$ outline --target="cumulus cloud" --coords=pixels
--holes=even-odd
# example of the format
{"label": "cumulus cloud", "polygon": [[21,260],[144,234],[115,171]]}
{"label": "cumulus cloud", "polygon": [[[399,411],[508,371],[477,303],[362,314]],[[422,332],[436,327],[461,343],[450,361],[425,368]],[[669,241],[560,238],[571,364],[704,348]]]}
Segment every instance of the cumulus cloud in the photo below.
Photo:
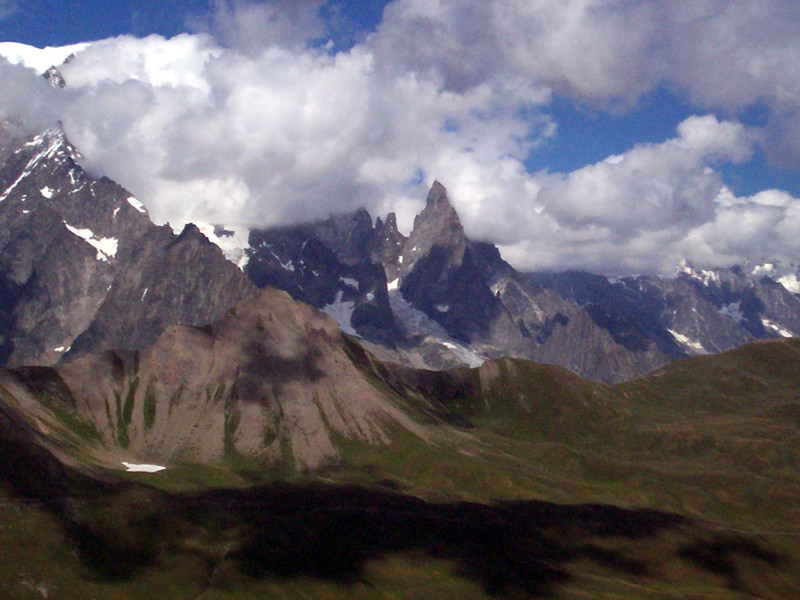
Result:
{"label": "cumulus cloud", "polygon": [[[325,0],[273,1],[218,0],[201,33],[139,39],[126,36],[87,44],[62,70],[69,87],[55,91],[31,70],[0,63],[0,108],[35,127],[59,118],[91,169],[120,181],[146,203],[154,218],[177,226],[191,219],[231,225],[266,226],[314,218],[363,206],[378,216],[394,209],[407,229],[422,204],[427,187],[435,177],[446,184],[470,236],[502,244],[504,255],[519,268],[581,268],[613,273],[669,270],[681,256],[703,264],[729,264],[766,253],[788,257],[800,238],[800,211],[794,198],[777,190],[737,199],[724,184],[718,166],[749,160],[757,144],[778,157],[800,156],[800,76],[796,32],[800,14],[794,3],[780,0],[573,0],[397,0],[386,7],[382,24],[368,38],[344,52],[318,42],[328,26],[320,16]],[[729,110],[727,120],[706,113],[683,121],[670,141],[633,147],[628,152],[566,174],[526,172],[525,161],[541,142],[557,134],[557,124],[548,109],[553,93],[620,110],[661,84],[680,88],[700,107]],[[734,116],[757,101],[768,110],[769,122],[763,130],[746,128]]]}
{"label": "cumulus cloud", "polygon": [[267,46],[277,46],[293,48],[304,47],[307,43],[323,36],[326,32],[326,27],[320,16],[320,10],[327,0],[271,0],[256,2],[241,0],[213,0],[214,11],[207,23],[195,23],[207,32],[212,33],[227,47],[255,55]]}
{"label": "cumulus cloud", "polygon": [[501,0],[398,0],[387,8],[384,22],[370,42],[377,54],[396,68],[434,74],[446,88],[459,91],[489,81],[520,78],[553,88],[556,92],[588,103],[617,108],[633,105],[642,94],[663,85],[683,90],[698,107],[721,109],[735,113],[761,101],[773,117],[769,142],[781,148],[771,155],[776,161],[790,153],[789,161],[800,155],[800,136],[791,134],[800,128],[800,64],[796,59],[800,51],[800,7],[792,0],[575,0],[528,0],[524,2]]}
{"label": "cumulus cloud", "polygon": [[620,275],[634,273],[669,273],[682,258],[700,266],[727,266],[768,259],[794,264],[800,244],[800,201],[784,191],[767,190],[749,197],[736,197],[713,167],[720,162],[741,162],[749,159],[759,135],[739,124],[706,115],[689,117],[677,127],[677,137],[660,144],[640,145],[623,154],[563,175],[545,175],[539,179],[540,189],[532,199],[540,222],[537,238],[515,228],[502,249],[504,255],[518,266],[529,270],[575,268]]}
{"label": "cumulus cloud", "polygon": [[374,215],[397,210],[401,221],[409,226],[433,178],[450,170],[477,185],[488,180],[505,160],[507,171],[523,172],[521,162],[542,136],[552,135],[552,122],[537,109],[549,100],[549,91],[510,81],[501,89],[483,84],[459,94],[444,90],[434,81],[413,72],[394,73],[384,68],[369,49],[357,46],[347,52],[330,53],[324,48],[269,46],[254,55],[223,46],[212,36],[184,34],[171,39],[122,37],[95,42],[77,50],[75,58],[60,68],[69,86],[64,90],[51,90],[32,70],[18,69],[13,72],[30,83],[3,89],[6,95],[23,94],[3,102],[6,114],[27,114],[40,94],[43,115],[60,119],[74,143],[81,149],[91,170],[115,178],[144,200],[155,219],[179,224],[191,220],[263,226],[319,217],[365,205]]}
{"label": "cumulus cloud", "polygon": [[432,69],[455,88],[513,74],[551,85],[562,93],[597,101],[635,100],[638,95],[665,81],[681,84],[701,103],[737,108],[764,97],[797,99],[800,69],[795,60],[800,42],[795,34],[800,22],[800,10],[792,0],[599,0],[530,0],[523,2],[500,0],[398,0],[386,9],[385,19],[371,43],[392,62],[418,71]]}

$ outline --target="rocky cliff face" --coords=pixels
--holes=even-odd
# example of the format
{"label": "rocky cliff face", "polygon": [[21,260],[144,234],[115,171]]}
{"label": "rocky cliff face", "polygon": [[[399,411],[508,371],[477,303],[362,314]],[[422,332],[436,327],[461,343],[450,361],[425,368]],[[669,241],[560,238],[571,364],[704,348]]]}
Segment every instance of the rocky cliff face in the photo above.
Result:
{"label": "rocky cliff face", "polygon": [[154,341],[167,323],[205,324],[252,291],[252,285],[217,249],[191,228],[176,237],[168,226],[158,227],[151,222],[143,205],[123,188],[107,178],[96,179],[79,166],[79,154],[58,128],[31,138],[23,138],[7,127],[0,152],[5,159],[0,167],[0,361],[8,365],[35,364],[54,365],[66,355],[107,348],[140,348]]}
{"label": "rocky cliff face", "polygon": [[392,348],[399,338],[389,302],[386,278],[382,266],[370,260],[372,249],[377,247],[377,230],[373,229],[371,219],[365,210],[352,215],[338,216],[317,223],[250,232],[249,258],[244,271],[258,287],[274,286],[287,291],[296,299],[310,304],[334,317],[345,332],[369,339]]}
{"label": "rocky cliff face", "polygon": [[725,351],[752,340],[795,336],[800,329],[800,300],[782,284],[763,274],[760,268],[733,268],[697,270],[685,264],[674,278],[649,276],[631,277],[610,281],[601,276],[583,273],[534,274],[531,278],[542,286],[585,307],[594,321],[605,328],[622,344],[629,348],[635,348],[651,342],[669,359]]}
{"label": "rocky cliff face", "polygon": [[86,428],[97,432],[98,439],[86,449],[95,461],[118,468],[122,461],[135,462],[220,464],[226,460],[250,460],[262,467],[316,469],[338,461],[340,442],[349,440],[369,444],[387,444],[399,430],[427,440],[426,429],[374,387],[350,360],[341,331],[333,320],[309,306],[292,300],[287,293],[270,288],[258,292],[206,327],[169,326],[153,345],[141,351],[112,351],[89,355],[53,368],[24,368],[17,372],[0,371],[0,381],[13,399],[42,423],[48,422],[48,411],[59,410],[73,414]]}
{"label": "rocky cliff face", "polygon": [[444,187],[435,182],[408,238],[399,233],[394,215],[375,221],[364,209],[308,224],[251,232],[244,274],[192,225],[176,236],[167,226],[155,227],[142,204],[112,180],[94,178],[80,167],[80,155],[58,128],[26,139],[14,125],[5,122],[0,131],[0,360],[5,365],[50,365],[91,351],[114,348],[141,349],[154,342],[169,324],[200,325],[212,321],[259,287],[273,285],[333,316],[345,333],[359,336],[378,356],[429,369],[478,364],[490,357],[513,356],[562,365],[584,376],[610,382],[631,379],[681,357],[727,350],[752,339],[791,336],[800,331],[800,299],[769,275],[768,267],[697,270],[685,265],[675,278],[632,277],[615,280],[584,273],[522,274],[503,261],[495,246],[468,239]]}
{"label": "rocky cliff face", "polygon": [[[275,285],[335,316],[344,330],[376,343],[369,348],[384,358],[427,368],[445,368],[464,364],[479,365],[484,359],[510,355],[559,364],[586,376],[607,381],[627,379],[665,364],[667,356],[647,338],[637,346],[626,346],[571,299],[542,287],[504,262],[494,245],[469,241],[444,186],[435,181],[407,239],[397,229],[394,214],[372,226],[371,217],[363,210],[312,224],[255,232],[251,236],[251,256],[246,271],[258,286]],[[349,302],[346,312],[338,307]],[[365,273],[376,273],[366,280]]]}

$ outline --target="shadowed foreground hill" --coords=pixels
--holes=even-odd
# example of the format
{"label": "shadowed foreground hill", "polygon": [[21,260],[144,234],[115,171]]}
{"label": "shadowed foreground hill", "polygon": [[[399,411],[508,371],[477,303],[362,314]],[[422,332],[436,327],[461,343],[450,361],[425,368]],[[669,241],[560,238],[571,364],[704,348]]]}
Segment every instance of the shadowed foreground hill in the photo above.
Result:
{"label": "shadowed foreground hill", "polygon": [[[793,598],[800,592],[800,398],[800,341],[790,340],[753,344],[722,355],[677,362],[646,378],[615,386],[589,382],[561,368],[505,358],[475,368],[433,373],[377,362],[324,316],[269,289],[205,328],[173,327],[145,352],[95,354],[58,367],[2,371],[0,380],[0,593],[13,598],[253,597],[384,598],[556,597],[575,598]],[[120,462],[158,462],[168,468],[158,473],[122,473]]]}
{"label": "shadowed foreground hill", "polygon": [[52,417],[64,416],[81,425],[84,435],[76,441],[79,453],[87,454],[97,463],[118,466],[122,461],[139,462],[218,464],[241,457],[265,467],[313,469],[338,459],[332,436],[373,444],[390,442],[394,429],[403,429],[425,439],[424,428],[392,404],[354,367],[345,352],[342,334],[331,319],[304,304],[293,301],[283,292],[268,288],[247,300],[207,327],[170,326],[154,345],[141,352],[107,352],[82,358],[52,369],[41,368],[25,369],[0,375],[0,381],[12,398],[29,411],[40,427],[52,427]]}
{"label": "shadowed foreground hill", "polygon": [[469,431],[491,444],[482,452],[508,453],[517,459],[507,470],[494,471],[491,489],[513,495],[523,486],[528,493],[561,501],[600,501],[661,508],[703,518],[712,518],[755,527],[766,522],[779,530],[800,522],[800,365],[800,339],[752,343],[723,354],[677,361],[650,376],[613,386],[590,382],[560,368],[506,358],[477,368],[440,372],[402,370],[373,362],[371,367],[401,394],[433,400],[475,427]]}

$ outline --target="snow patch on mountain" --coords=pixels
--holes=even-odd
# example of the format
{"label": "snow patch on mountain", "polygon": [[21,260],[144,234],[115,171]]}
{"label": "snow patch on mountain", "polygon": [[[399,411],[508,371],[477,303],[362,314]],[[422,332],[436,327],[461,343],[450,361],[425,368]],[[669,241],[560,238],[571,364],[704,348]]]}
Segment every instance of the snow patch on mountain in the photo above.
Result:
{"label": "snow patch on mountain", "polygon": [[352,316],[355,309],[355,303],[352,301],[342,301],[343,291],[339,290],[333,303],[327,305],[322,308],[322,311],[335,320],[343,332],[350,335],[359,336],[352,325]]}
{"label": "snow patch on mountain", "polygon": [[166,467],[160,465],[148,464],[141,464],[125,462],[120,463],[125,467],[128,472],[155,473],[166,469]]}
{"label": "snow patch on mountain", "polygon": [[42,196],[50,200],[53,196],[53,190],[46,186],[42,188],[41,188],[40,192]]}
{"label": "snow patch on mountain", "polygon": [[[50,129],[42,134],[38,135],[31,141],[25,144],[25,146],[40,146],[41,150],[30,159],[17,178],[0,196],[0,202],[6,199],[15,188],[27,177],[32,173],[39,163],[51,159],[58,153],[64,151],[64,146],[66,141],[64,136],[60,129]],[[42,192],[44,196],[44,190]]]}
{"label": "snow patch on mountain", "polygon": [[97,260],[108,262],[109,258],[115,257],[118,249],[118,240],[115,238],[96,238],[93,232],[87,228],[77,228],[70,225],[65,221],[63,223],[68,230],[85,241],[97,250]]}
{"label": "snow patch on mountain", "polygon": [[800,281],[798,278],[796,273],[790,273],[776,280],[782,285],[790,292],[794,294],[800,294]]}
{"label": "snow patch on mountain", "polygon": [[477,367],[483,364],[485,360],[473,351],[462,345],[448,341],[442,341],[442,344],[453,352],[459,359],[470,367]]}
{"label": "snow patch on mountain", "polygon": [[39,48],[15,42],[1,42],[0,47],[0,55],[11,63],[35,70],[38,74],[42,74],[52,66],[58,66],[63,64],[69,56],[83,50],[88,47],[90,43],[81,43],[58,47],[51,47]]}
{"label": "snow patch on mountain", "polygon": [[675,339],[677,341],[685,347],[691,352],[697,354],[708,354],[708,352],[701,343],[690,339],[689,337],[671,329],[666,329]]}
{"label": "snow patch on mountain", "polygon": [[134,197],[127,198],[127,202],[140,213],[148,213],[144,206],[139,200]]}
{"label": "snow patch on mountain", "polygon": [[[246,251],[250,248],[249,243],[250,229],[240,226],[222,226],[201,222],[196,222],[195,224],[203,235],[222,250],[224,256],[243,270],[249,261],[249,255]],[[290,270],[295,270],[289,261]],[[288,268],[282,263],[283,268]]]}
{"label": "snow patch on mountain", "polygon": [[763,263],[756,266],[752,269],[752,275],[756,277],[763,276],[773,277],[775,273],[776,269],[776,265],[773,263]]}
{"label": "snow patch on mountain", "polygon": [[719,273],[715,270],[709,269],[696,269],[690,265],[683,259],[679,264],[677,269],[677,273],[687,275],[693,279],[700,281],[706,286],[713,282],[719,285],[720,279]]}
{"label": "snow patch on mountain", "polygon": [[761,318],[761,322],[764,327],[773,331],[779,334],[780,336],[789,338],[790,337],[794,337],[794,333],[784,328],[772,321],[766,318]]}
{"label": "snow patch on mountain", "polygon": [[408,334],[429,336],[435,341],[448,348],[460,360],[471,367],[481,366],[486,360],[475,352],[466,347],[450,337],[442,326],[423,312],[413,307],[402,295],[397,286],[389,291],[390,308],[395,317]]}

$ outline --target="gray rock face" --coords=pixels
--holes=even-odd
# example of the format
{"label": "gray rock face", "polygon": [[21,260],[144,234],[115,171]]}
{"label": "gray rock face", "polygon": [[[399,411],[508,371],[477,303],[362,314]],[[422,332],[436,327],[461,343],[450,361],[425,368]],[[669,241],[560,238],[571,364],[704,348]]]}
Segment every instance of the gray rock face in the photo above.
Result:
{"label": "gray rock face", "polygon": [[391,282],[397,280],[400,273],[401,257],[407,241],[406,237],[398,230],[395,213],[389,213],[383,222],[379,217],[376,221],[375,232],[373,236],[370,257],[372,262],[383,265],[387,280]]}
{"label": "gray rock face", "polygon": [[701,354],[722,352],[756,339],[787,337],[800,332],[800,300],[779,283],[762,275],[754,275],[739,267],[698,271],[687,266],[674,278],[647,276],[623,278],[612,282],[600,276],[583,273],[534,274],[530,277],[539,284],[585,307],[595,322],[607,329],[617,340],[628,348],[634,349],[650,341],[666,356],[671,359]]}
{"label": "gray rock face", "polygon": [[107,178],[96,179],[79,167],[79,155],[60,130],[54,129],[27,140],[9,133],[2,141],[0,175],[0,361],[6,365],[56,365],[64,356],[113,347],[138,349],[153,342],[168,323],[178,323],[205,324],[253,290],[248,280],[222,256],[221,251],[194,230],[176,237],[167,226],[157,227],[150,220],[144,207],[127,191]]}
{"label": "gray rock face", "polygon": [[373,252],[381,253],[381,244],[388,234],[385,226],[373,227],[371,217],[364,209],[351,215],[340,215],[316,223],[251,232],[249,256],[245,272],[258,287],[273,286],[289,292],[293,298],[306,302],[334,316],[346,333],[355,334],[391,347],[398,341],[398,335],[389,302],[386,277],[382,266],[372,260]]}
{"label": "gray rock face", "polygon": [[561,365],[592,379],[615,382],[641,375],[676,358],[726,350],[751,340],[800,334],[800,299],[757,269],[735,268],[697,271],[687,266],[674,278],[631,277],[613,281],[588,273],[522,274],[504,262],[494,245],[469,240],[443,186],[435,182],[408,238],[399,233],[393,213],[374,222],[365,210],[297,226],[252,232],[245,274],[225,259],[221,251],[192,225],[176,236],[168,226],[156,227],[142,205],[114,181],[94,178],[79,166],[80,156],[58,128],[28,139],[12,124],[0,123],[0,362],[5,365],[53,365],[65,358],[110,348],[140,349],[152,344],[169,324],[204,325],[261,287],[273,285],[333,316],[345,332],[361,336],[381,357],[429,368],[475,365],[488,358],[514,356]]}
{"label": "gray rock face", "polygon": [[[636,348],[627,348],[576,303],[542,287],[504,262],[494,245],[469,241],[444,187],[436,181],[429,192],[424,210],[417,216],[408,239],[398,231],[393,213],[373,225],[365,210],[311,224],[251,233],[251,257],[245,270],[259,287],[270,284],[289,291],[292,296],[327,311],[338,300],[353,303],[352,319],[343,325],[367,340],[379,344],[370,348],[382,357],[428,368],[446,368],[462,364],[479,364],[483,359],[510,355],[563,365],[587,376],[608,381],[624,380],[666,363],[667,358],[647,338]],[[342,284],[349,280],[358,282],[358,286]],[[373,313],[365,313],[365,307],[373,307]],[[366,273],[377,274],[367,280]]]}

